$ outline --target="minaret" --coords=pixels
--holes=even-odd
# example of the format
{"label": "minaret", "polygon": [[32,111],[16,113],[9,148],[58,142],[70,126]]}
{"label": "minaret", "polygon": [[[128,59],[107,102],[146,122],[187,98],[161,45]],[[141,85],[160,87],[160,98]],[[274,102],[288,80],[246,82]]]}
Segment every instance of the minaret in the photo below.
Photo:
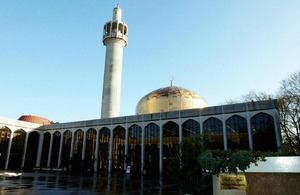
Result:
{"label": "minaret", "polygon": [[107,22],[104,26],[103,43],[106,47],[105,68],[103,87],[102,103],[101,118],[105,118],[118,117],[120,112],[120,105],[122,68],[123,48],[127,46],[128,34],[128,26],[123,22],[121,20],[122,11],[119,7],[119,2],[117,6],[113,11],[113,16],[112,21]]}

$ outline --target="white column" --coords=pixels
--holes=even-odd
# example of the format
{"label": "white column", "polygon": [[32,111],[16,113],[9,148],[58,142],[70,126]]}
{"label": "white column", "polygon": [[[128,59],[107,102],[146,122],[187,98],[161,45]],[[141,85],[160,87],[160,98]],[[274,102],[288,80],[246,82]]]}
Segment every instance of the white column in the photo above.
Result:
{"label": "white column", "polygon": [[112,160],[113,156],[113,128],[111,128],[110,133],[110,143],[109,158],[109,168],[108,172],[110,173],[112,170],[112,162],[113,158]]}
{"label": "white column", "polygon": [[85,159],[85,155],[86,145],[87,134],[87,130],[84,130],[83,144],[82,155],[82,161],[86,160]]}
{"label": "white column", "polygon": [[51,136],[49,149],[48,158],[47,167],[50,167],[51,160],[52,148],[53,144],[53,140],[54,134],[50,134]]}
{"label": "white column", "polygon": [[198,121],[200,125],[200,134],[203,134],[203,117],[199,117],[199,121]]}
{"label": "white column", "polygon": [[111,39],[106,40],[106,47],[105,68],[103,86],[102,101],[102,105],[101,118],[107,118],[118,117],[120,112],[120,107],[121,87],[122,67],[123,53],[123,49],[125,45],[125,41],[118,39]]}
{"label": "white column", "polygon": [[[127,158],[128,158],[127,154],[128,156],[128,139],[129,141],[128,136],[128,127],[126,123],[125,137],[125,156],[127,156]],[[124,161],[124,170],[126,170],[127,166],[127,164],[124,158],[125,163]]]}
{"label": "white column", "polygon": [[76,132],[71,131],[72,135],[71,143],[70,154],[70,158],[73,158],[74,147],[75,133]]}
{"label": "white column", "polygon": [[38,149],[37,154],[36,167],[40,167],[41,158],[43,145],[44,137],[44,133],[41,132],[39,138]]}
{"label": "white column", "polygon": [[[183,135],[182,128],[181,120],[179,118],[178,122],[179,130],[179,144],[181,144],[183,139]],[[180,151],[181,153],[181,150]]]}
{"label": "white column", "polygon": [[25,139],[25,141],[23,149],[22,161],[21,165],[21,169],[25,168],[24,167],[25,160],[26,156],[26,152],[28,140],[29,133],[26,132]]}
{"label": "white column", "polygon": [[141,152],[141,173],[143,176],[144,170],[144,162],[145,148],[145,127],[144,125],[140,128],[142,128],[142,137]]}
{"label": "white column", "polygon": [[99,139],[100,131],[101,130],[97,131],[96,142],[95,157],[94,168],[94,172],[97,172],[98,170],[98,166],[99,152]]}
{"label": "white column", "polygon": [[160,170],[159,170],[161,175],[162,173],[163,175],[163,129],[161,124],[161,120],[160,122],[160,126],[159,124],[160,130],[160,149],[159,160]]}
{"label": "white column", "polygon": [[[183,136],[182,127],[181,121],[179,118],[178,122],[179,132],[179,144],[183,143],[182,142],[182,136],[183,138],[182,134]],[[179,153],[181,156],[182,152],[181,147],[179,150]],[[180,169],[182,167],[180,164]]]}
{"label": "white column", "polygon": [[280,125],[278,113],[275,109],[274,112],[276,113],[272,114],[272,116],[274,120],[274,126],[276,139],[277,145],[277,151],[280,152],[281,150],[281,138],[280,129]]}
{"label": "white column", "polygon": [[61,136],[60,143],[59,152],[58,163],[57,167],[61,167],[61,163],[62,153],[63,146],[64,134],[65,133],[61,132]]}
{"label": "white column", "polygon": [[8,168],[9,160],[11,149],[12,142],[14,131],[11,131],[9,142],[8,147],[6,159],[5,166],[5,170],[9,169]]}
{"label": "white column", "polygon": [[249,143],[249,149],[252,150],[253,150],[253,142],[251,128],[251,120],[249,114],[249,112],[247,112],[247,127],[248,131]]}
{"label": "white column", "polygon": [[72,138],[71,139],[71,143],[70,154],[69,163],[69,167],[68,168],[72,170],[73,155],[74,149],[74,144],[75,136],[75,131],[73,132],[72,130],[71,132]]}
{"label": "white column", "polygon": [[228,150],[227,138],[226,123],[225,117],[223,113],[222,119],[223,129],[223,133],[224,145],[224,149],[227,150]]}

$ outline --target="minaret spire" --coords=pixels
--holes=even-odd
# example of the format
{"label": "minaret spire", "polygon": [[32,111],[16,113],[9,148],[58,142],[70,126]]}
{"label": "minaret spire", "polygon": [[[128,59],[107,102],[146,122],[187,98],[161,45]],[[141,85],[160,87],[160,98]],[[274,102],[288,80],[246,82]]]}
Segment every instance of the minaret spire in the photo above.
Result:
{"label": "minaret spire", "polygon": [[172,88],[173,84],[174,78],[173,75],[170,81],[172,83],[170,84]]}
{"label": "minaret spire", "polygon": [[113,16],[111,21],[107,22],[104,26],[103,39],[103,43],[106,47],[105,67],[102,98],[101,118],[107,118],[118,117],[120,112],[120,107],[121,85],[122,68],[123,52],[123,48],[127,46],[128,34],[128,27],[125,23],[121,21],[122,11],[118,3],[116,8],[113,9]]}
{"label": "minaret spire", "polygon": [[122,10],[121,9],[119,6],[119,2],[118,1],[117,7],[114,8],[113,13],[113,20],[116,20],[121,21]]}

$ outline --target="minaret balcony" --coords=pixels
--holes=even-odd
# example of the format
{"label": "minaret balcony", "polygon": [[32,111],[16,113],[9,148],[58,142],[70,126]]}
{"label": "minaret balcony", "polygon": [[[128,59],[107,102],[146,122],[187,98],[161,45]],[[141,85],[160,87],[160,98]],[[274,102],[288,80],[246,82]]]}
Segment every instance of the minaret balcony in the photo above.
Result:
{"label": "minaret balcony", "polygon": [[124,40],[126,43],[127,46],[128,34],[128,27],[124,22],[114,21],[109,21],[104,25],[103,38],[103,43],[106,39],[111,38],[115,38]]}

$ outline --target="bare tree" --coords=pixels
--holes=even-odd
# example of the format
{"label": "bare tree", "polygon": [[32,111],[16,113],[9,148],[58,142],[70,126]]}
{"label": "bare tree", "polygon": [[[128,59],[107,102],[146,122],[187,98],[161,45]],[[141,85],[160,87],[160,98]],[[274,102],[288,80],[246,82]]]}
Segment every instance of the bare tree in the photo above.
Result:
{"label": "bare tree", "polygon": [[268,94],[264,92],[257,92],[254,90],[253,90],[248,93],[249,94],[244,95],[241,97],[243,102],[256,101],[261,101],[265,100],[274,99],[274,96],[272,94]]}
{"label": "bare tree", "polygon": [[287,79],[282,80],[280,88],[278,94],[275,96],[271,94],[267,94],[264,92],[257,92],[253,90],[237,99],[238,100],[226,100],[226,104],[230,104],[244,102],[255,101],[259,101],[271,99],[278,99],[278,108],[280,124],[281,129],[283,136],[283,141],[284,149],[295,152],[300,155],[300,71],[299,71],[289,76]]}
{"label": "bare tree", "polygon": [[225,104],[233,104],[245,102],[256,101],[261,101],[265,100],[274,99],[275,97],[274,95],[265,93],[266,92],[256,92],[255,90],[251,90],[246,94],[241,96],[240,98],[236,99],[230,99],[225,101]]}
{"label": "bare tree", "polygon": [[280,124],[282,131],[284,134],[284,144],[287,149],[292,150],[300,154],[300,71],[299,71],[289,76],[287,79],[282,81],[279,93],[278,104],[279,102],[279,110]]}

